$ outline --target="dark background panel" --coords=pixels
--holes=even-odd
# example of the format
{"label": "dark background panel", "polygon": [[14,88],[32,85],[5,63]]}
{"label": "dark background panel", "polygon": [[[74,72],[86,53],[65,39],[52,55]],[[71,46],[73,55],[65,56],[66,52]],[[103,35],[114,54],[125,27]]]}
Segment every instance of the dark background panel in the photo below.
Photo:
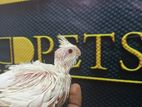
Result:
{"label": "dark background panel", "polygon": [[[56,36],[59,34],[79,34],[79,41],[78,46],[82,52],[81,60],[82,59],[81,67],[78,69],[72,69],[70,74],[98,77],[121,79],[138,80],[142,80],[142,74],[141,69],[135,72],[131,72],[125,71],[121,69],[119,61],[123,59],[125,63],[128,67],[136,67],[138,63],[138,59],[123,49],[121,43],[121,38],[127,33],[133,31],[137,31],[142,32],[142,25],[141,27],[142,20],[142,0],[114,0],[65,0],[32,0],[29,2],[19,3],[0,6],[0,36],[3,37],[7,36],[11,37],[18,36],[24,36],[28,38],[35,44],[37,43],[33,38],[34,35],[50,35],[54,39],[55,43],[54,51],[58,48],[58,44]],[[82,89],[83,93],[83,107],[111,107],[115,106],[120,107],[141,107],[141,101],[142,97],[141,90],[141,85],[135,84],[114,83],[110,82],[94,81],[74,79],[73,78],[73,82],[77,82],[81,84]],[[95,46],[95,39],[88,39],[87,43],[83,43],[83,37],[84,33],[92,34],[105,33],[110,33],[115,32],[115,40],[114,44],[109,38],[102,38],[102,62],[103,66],[108,68],[108,71],[96,70],[91,70],[89,67],[95,64],[95,55],[96,51]],[[141,52],[142,51],[141,42],[140,38],[134,34],[128,41],[129,45],[137,49]],[[53,63],[53,51],[51,54],[43,57],[46,63]],[[46,41],[43,41],[43,48],[46,48]],[[6,59],[8,55],[2,55]],[[4,65],[1,65],[1,69],[3,69]],[[34,60],[37,60],[36,54]],[[4,45],[7,46],[7,44]]]}

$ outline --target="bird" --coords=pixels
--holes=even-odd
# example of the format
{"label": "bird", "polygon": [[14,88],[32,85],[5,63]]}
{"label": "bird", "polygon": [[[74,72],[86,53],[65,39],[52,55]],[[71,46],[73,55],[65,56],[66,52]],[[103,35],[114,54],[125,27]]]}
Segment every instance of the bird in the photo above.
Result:
{"label": "bird", "polygon": [[48,64],[37,61],[27,63],[23,63],[15,65],[11,65],[5,73],[0,74],[0,107],[60,107],[64,104],[67,99],[69,95],[70,86],[71,82],[71,76],[69,72],[72,67],[76,64],[77,60],[81,55],[81,51],[80,50],[77,46],[72,44],[63,36],[62,35],[59,39],[59,44],[60,42],[59,48],[55,51],[54,56],[54,63],[52,64]]}

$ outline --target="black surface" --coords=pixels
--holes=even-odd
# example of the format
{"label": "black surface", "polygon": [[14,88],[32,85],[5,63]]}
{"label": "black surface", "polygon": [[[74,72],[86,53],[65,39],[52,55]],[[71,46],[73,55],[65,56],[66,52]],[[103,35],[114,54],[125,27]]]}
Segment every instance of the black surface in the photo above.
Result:
{"label": "black surface", "polygon": [[[121,45],[121,39],[123,35],[129,32],[134,31],[142,31],[142,0],[79,0],[34,0],[30,2],[7,5],[0,6],[0,36],[25,36],[27,37],[36,44],[32,37],[35,35],[50,35],[54,40],[56,44],[54,50],[58,48],[58,44],[56,36],[60,33],[61,34],[79,34],[79,43],[78,45],[82,52],[82,56],[81,57],[82,61],[80,69],[72,69],[71,74],[78,75],[90,76],[110,78],[119,79],[142,80],[142,74],[141,70],[134,72],[121,71],[119,60],[124,59],[125,64],[130,67],[134,67],[138,64],[138,59],[124,50]],[[81,84],[83,95],[83,107],[141,107],[142,93],[142,86],[137,84],[130,84],[118,83],[95,81],[73,79],[73,82],[77,82]],[[83,43],[83,34],[86,33],[93,34],[102,33],[110,33],[115,32],[115,44],[109,39],[102,39],[102,60],[103,66],[108,68],[108,71],[92,70],[88,67],[95,65],[95,39],[88,39],[87,43]],[[131,45],[142,52],[141,41],[139,37],[135,36],[129,39],[129,44]],[[49,55],[43,56],[47,63],[53,63],[53,52]],[[37,58],[35,55],[35,61]],[[5,54],[5,59],[7,56]]]}

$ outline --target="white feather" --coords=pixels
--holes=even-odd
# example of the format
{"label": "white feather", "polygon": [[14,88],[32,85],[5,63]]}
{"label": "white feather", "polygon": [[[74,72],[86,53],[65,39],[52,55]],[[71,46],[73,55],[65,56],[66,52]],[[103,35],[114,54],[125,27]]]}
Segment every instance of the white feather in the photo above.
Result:
{"label": "white feather", "polygon": [[73,45],[66,39],[65,38],[65,37],[60,35],[58,36],[59,38],[60,46],[58,46],[62,48],[63,47],[71,47],[75,45]]}
{"label": "white feather", "polygon": [[[64,103],[68,96],[70,87],[71,79],[69,72],[70,68],[75,64],[76,60],[80,54],[76,53],[81,51],[75,46],[70,43],[64,37],[60,37],[60,48],[55,53],[55,60],[54,65],[50,64],[45,64],[38,61],[32,63],[22,64],[10,66],[8,71],[0,75],[0,107],[56,107],[54,106],[59,107]],[[77,54],[72,54],[71,57],[66,56],[66,58],[63,57],[65,57],[63,49],[71,49],[69,48],[74,47],[77,52],[74,52]]]}
{"label": "white feather", "polygon": [[[57,71],[54,65],[48,64],[44,64],[37,61],[33,63],[16,65],[10,67],[10,70],[0,76],[0,92],[1,90],[0,97],[0,106],[2,105],[6,105],[10,107],[44,107],[42,106],[46,105],[46,107],[53,105],[55,105],[56,102],[57,104],[57,99],[62,98],[65,93],[67,97],[66,91],[69,92],[69,88],[67,88],[68,90],[65,88],[70,86],[70,75],[65,75],[62,73]],[[62,100],[65,101],[65,100],[66,99]]]}

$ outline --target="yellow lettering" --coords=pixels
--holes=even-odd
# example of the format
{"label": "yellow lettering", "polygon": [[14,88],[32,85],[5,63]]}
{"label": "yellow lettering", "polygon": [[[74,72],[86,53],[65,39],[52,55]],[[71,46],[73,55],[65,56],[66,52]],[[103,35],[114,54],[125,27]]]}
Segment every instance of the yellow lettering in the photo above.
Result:
{"label": "yellow lettering", "polygon": [[122,60],[120,60],[120,62],[122,69],[129,71],[136,71],[142,67],[142,53],[141,53],[128,45],[127,40],[128,36],[132,35],[136,35],[140,36],[141,39],[142,37],[142,32],[130,32],[126,34],[123,36],[123,37],[121,42],[124,49],[126,50],[137,57],[139,59],[139,63],[137,67],[132,69],[129,68],[125,66]]}
{"label": "yellow lettering", "polygon": [[30,62],[33,58],[34,54],[34,49],[33,45],[29,39],[25,37],[13,37],[13,47],[14,61],[15,64],[26,62]]}
{"label": "yellow lettering", "polygon": [[[50,53],[53,49],[54,45],[54,42],[52,38],[48,36],[35,36],[33,37],[37,39],[37,46],[38,56],[38,60],[42,62],[42,54],[46,54]],[[49,41],[49,49],[45,51],[42,51],[41,44],[42,46],[41,42],[41,39],[45,39]]]}
{"label": "yellow lettering", "polygon": [[96,65],[90,68],[93,69],[98,69],[107,70],[107,68],[103,67],[101,63],[101,37],[112,37],[110,38],[114,41],[113,42],[115,41],[114,33],[110,33],[112,34],[84,34],[84,42],[86,42],[87,38],[94,38],[95,36],[96,40]]}

